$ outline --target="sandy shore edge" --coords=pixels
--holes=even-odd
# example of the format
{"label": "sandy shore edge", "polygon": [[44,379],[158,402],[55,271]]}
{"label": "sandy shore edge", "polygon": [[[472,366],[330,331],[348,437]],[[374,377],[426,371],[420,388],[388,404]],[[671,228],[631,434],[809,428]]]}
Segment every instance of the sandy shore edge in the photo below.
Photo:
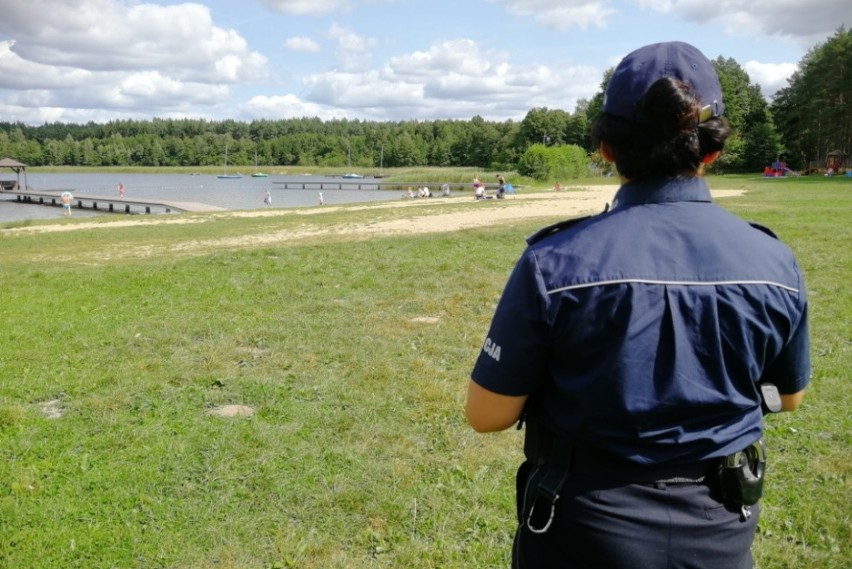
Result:
{"label": "sandy shore edge", "polygon": [[[126,243],[119,248],[107,246],[96,251],[77,252],[77,261],[99,264],[115,259],[143,258],[167,254],[190,255],[202,254],[208,251],[285,245],[316,237],[339,240],[449,232],[531,219],[542,218],[542,224],[603,211],[617,190],[617,186],[592,186],[561,191],[511,195],[505,200],[482,200],[462,209],[456,208],[443,212],[433,207],[419,215],[409,215],[398,219],[320,224],[306,223],[298,229],[259,232],[235,236],[174,242],[166,246]],[[271,209],[214,213],[195,216],[147,216],[96,223],[89,222],[19,227],[0,230],[0,234],[31,234],[141,226],[214,222],[218,219],[287,216],[302,216],[307,221],[313,215],[341,210],[353,211],[370,209],[375,210],[457,204],[466,198],[446,198],[413,199],[348,206],[318,206],[311,208]],[[742,190],[711,190],[714,197],[742,195]]]}

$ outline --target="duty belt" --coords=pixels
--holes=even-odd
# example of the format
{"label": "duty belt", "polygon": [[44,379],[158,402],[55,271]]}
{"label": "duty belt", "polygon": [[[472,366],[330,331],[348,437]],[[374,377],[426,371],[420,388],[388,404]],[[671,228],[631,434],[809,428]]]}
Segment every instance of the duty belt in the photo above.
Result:
{"label": "duty belt", "polygon": [[524,451],[528,462],[543,469],[537,485],[535,498],[526,521],[528,528],[534,533],[545,533],[551,527],[555,514],[555,508],[562,486],[570,475],[581,476],[632,484],[698,484],[711,481],[720,486],[723,501],[741,506],[743,517],[747,519],[750,515],[749,506],[755,504],[762,495],[766,455],[765,447],[762,439],[750,445],[742,451],[721,459],[714,459],[680,465],[642,465],[598,452],[573,446],[566,439],[554,436],[536,422],[527,422]]}

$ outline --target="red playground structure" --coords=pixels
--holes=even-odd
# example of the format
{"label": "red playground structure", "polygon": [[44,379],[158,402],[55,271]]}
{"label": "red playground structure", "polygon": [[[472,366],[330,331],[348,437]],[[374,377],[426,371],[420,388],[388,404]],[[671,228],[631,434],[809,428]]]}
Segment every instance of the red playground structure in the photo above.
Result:
{"label": "red playground structure", "polygon": [[797,175],[796,172],[787,167],[786,163],[781,161],[776,161],[770,166],[766,166],[763,173],[764,177],[782,177],[788,175]]}

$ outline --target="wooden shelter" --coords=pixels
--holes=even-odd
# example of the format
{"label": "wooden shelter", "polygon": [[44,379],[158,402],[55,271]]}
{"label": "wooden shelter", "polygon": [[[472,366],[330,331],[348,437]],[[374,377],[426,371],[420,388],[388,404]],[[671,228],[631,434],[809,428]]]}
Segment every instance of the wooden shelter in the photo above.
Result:
{"label": "wooden shelter", "polygon": [[[6,180],[0,180],[0,190],[8,191],[24,189],[28,189],[28,185],[26,175],[26,165],[10,158],[0,159],[0,168],[10,168],[15,171],[17,177],[16,181]],[[22,172],[24,176],[24,186],[22,187],[20,182],[21,174]]]}
{"label": "wooden shelter", "polygon": [[835,150],[827,153],[826,162],[826,170],[830,169],[834,174],[842,174],[850,166],[848,154],[839,150]]}

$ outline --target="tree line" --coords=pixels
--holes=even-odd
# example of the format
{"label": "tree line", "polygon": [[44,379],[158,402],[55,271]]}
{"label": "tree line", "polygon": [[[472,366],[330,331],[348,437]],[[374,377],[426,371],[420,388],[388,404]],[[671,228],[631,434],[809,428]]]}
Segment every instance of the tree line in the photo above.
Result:
{"label": "tree line", "polygon": [[[578,148],[592,166],[604,167],[591,144],[590,131],[602,108],[603,92],[613,70],[605,72],[599,91],[591,100],[581,100],[573,112],[558,109],[532,108],[522,121],[488,121],[478,116],[467,120],[400,121],[322,120],[315,118],[251,121],[187,119],[120,120],[88,124],[47,123],[36,127],[17,122],[0,122],[0,156],[9,156],[32,166],[210,166],[222,164],[227,147],[228,163],[237,166],[267,166],[343,167],[379,169],[383,167],[468,167],[527,170],[523,173],[537,178],[555,174],[552,164],[558,163],[581,176],[585,167],[578,167]],[[804,169],[812,162],[824,160],[828,151],[849,151],[852,128],[852,33],[841,27],[833,37],[809,50],[787,86],[769,103],[736,60],[719,57],[714,62],[722,84],[727,117],[735,132],[715,170],[723,172],[757,171],[781,158],[793,169]]]}

